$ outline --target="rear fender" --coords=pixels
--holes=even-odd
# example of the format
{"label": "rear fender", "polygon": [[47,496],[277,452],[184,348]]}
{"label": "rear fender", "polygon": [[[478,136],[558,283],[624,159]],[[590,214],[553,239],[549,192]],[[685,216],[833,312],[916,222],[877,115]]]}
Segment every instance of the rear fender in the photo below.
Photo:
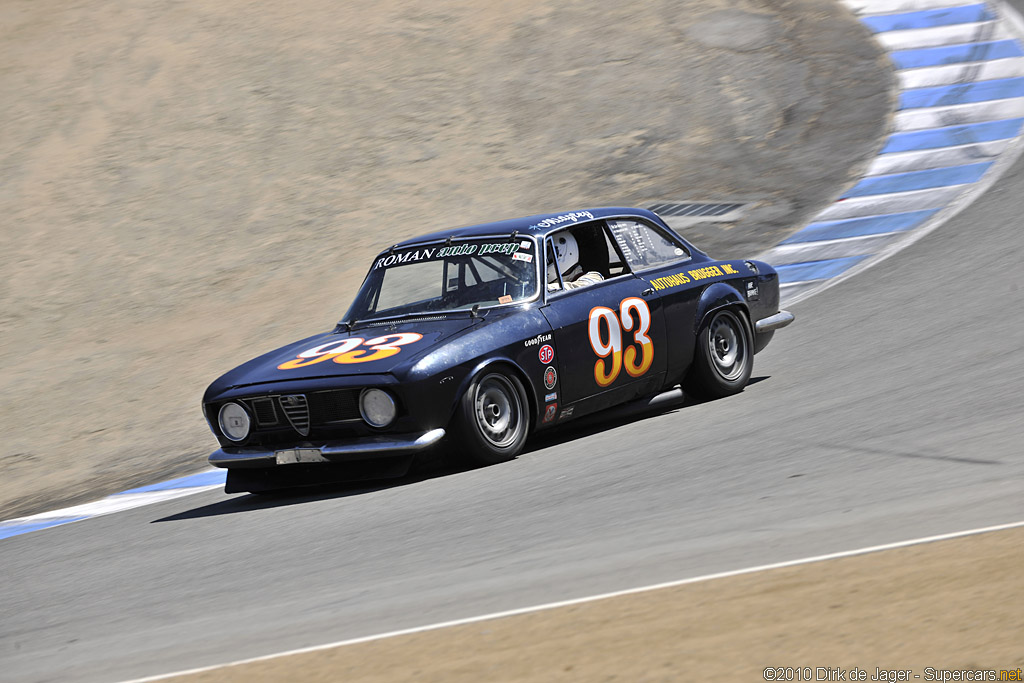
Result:
{"label": "rear fender", "polygon": [[693,332],[695,336],[701,328],[708,316],[719,310],[728,307],[735,307],[743,311],[749,326],[750,320],[750,314],[744,296],[735,288],[724,282],[718,282],[711,285],[704,290],[699,301],[694,319],[695,326]]}

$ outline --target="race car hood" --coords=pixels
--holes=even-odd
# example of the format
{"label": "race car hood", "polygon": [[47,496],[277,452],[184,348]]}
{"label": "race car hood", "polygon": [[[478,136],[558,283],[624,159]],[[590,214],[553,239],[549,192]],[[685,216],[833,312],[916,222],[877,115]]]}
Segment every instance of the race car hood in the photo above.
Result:
{"label": "race car hood", "polygon": [[284,381],[358,375],[377,375],[389,373],[398,366],[413,362],[449,337],[473,325],[477,321],[467,316],[428,320],[416,319],[379,325],[357,327],[349,333],[343,329],[307,338],[272,351],[247,362],[226,373],[211,384],[207,391],[208,396],[236,387]]}

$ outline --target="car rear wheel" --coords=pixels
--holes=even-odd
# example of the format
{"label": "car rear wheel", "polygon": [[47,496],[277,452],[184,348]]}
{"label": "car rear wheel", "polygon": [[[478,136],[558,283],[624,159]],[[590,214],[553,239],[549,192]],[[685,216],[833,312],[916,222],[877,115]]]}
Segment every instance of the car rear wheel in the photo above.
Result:
{"label": "car rear wheel", "polygon": [[739,393],[746,385],[751,375],[753,362],[753,349],[749,324],[743,314],[731,309],[723,309],[712,314],[698,332],[694,361],[683,386],[686,392],[700,398],[712,399]]}
{"label": "car rear wheel", "polygon": [[462,397],[455,419],[454,430],[454,445],[458,459],[472,465],[487,465],[512,460],[521,452],[529,431],[529,405],[523,385],[515,376],[496,371],[489,371],[476,378]]}

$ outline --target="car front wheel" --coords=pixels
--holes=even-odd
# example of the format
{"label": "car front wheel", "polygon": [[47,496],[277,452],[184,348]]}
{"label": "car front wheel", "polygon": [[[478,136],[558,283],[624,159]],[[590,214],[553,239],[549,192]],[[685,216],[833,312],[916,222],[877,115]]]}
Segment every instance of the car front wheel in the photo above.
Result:
{"label": "car front wheel", "polygon": [[523,449],[529,430],[529,405],[523,385],[515,376],[496,371],[489,371],[476,378],[462,397],[455,418],[454,430],[456,454],[461,461],[474,465],[487,465],[513,460]]}
{"label": "car front wheel", "polygon": [[683,387],[686,392],[700,398],[713,399],[739,393],[746,385],[751,375],[753,362],[753,350],[749,325],[742,314],[732,309],[724,309],[714,313],[702,326],[697,336],[694,361]]}

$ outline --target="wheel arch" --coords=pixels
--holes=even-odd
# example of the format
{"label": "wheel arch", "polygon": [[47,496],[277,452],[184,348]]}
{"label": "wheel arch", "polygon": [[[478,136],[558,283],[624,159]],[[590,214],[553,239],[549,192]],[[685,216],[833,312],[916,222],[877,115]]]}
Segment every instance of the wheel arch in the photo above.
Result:
{"label": "wheel arch", "polygon": [[449,424],[453,418],[463,396],[474,380],[486,370],[505,369],[515,376],[523,387],[526,394],[529,411],[529,431],[532,432],[536,427],[536,422],[538,418],[539,403],[535,388],[522,368],[509,358],[499,356],[478,361],[466,375],[458,387],[449,410]]}
{"label": "wheel arch", "polygon": [[694,318],[693,334],[696,336],[709,317],[716,312],[725,308],[734,308],[740,310],[752,335],[753,331],[750,312],[745,298],[737,289],[724,282],[719,282],[711,285],[705,289],[700,298]]}

